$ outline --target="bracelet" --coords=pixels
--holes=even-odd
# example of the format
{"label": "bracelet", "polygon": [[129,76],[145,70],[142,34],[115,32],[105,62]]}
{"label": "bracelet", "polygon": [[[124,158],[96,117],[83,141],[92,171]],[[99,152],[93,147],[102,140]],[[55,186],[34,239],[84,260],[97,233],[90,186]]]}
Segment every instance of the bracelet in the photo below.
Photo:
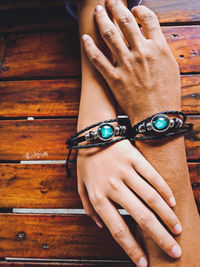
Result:
{"label": "bracelet", "polygon": [[[128,139],[133,145],[136,140],[150,140],[173,136],[183,134],[187,132],[192,129],[193,125],[192,123],[185,123],[187,118],[186,114],[182,112],[178,111],[162,111],[164,112],[157,113],[139,122],[133,127],[132,127],[130,122],[128,116],[124,115],[120,115],[115,119],[107,120],[96,123],[83,129],[70,137],[66,142],[67,147],[69,151],[66,162],[67,177],[71,177],[71,173],[69,169],[69,160],[72,150],[72,149],[76,149],[96,147],[104,146],[110,144],[123,140]],[[180,116],[171,119],[166,115],[175,115]],[[100,127],[95,131],[91,131],[88,130],[98,126]],[[89,144],[83,145],[78,144],[85,141],[90,142]],[[111,123],[118,122],[118,126],[114,127]],[[79,136],[86,131],[88,131],[84,136]],[[116,136],[122,136],[115,139],[113,138]],[[139,137],[135,137],[138,135],[144,135]],[[94,141],[99,141],[101,142],[94,143]]]}
{"label": "bracelet", "polygon": [[[186,133],[187,132],[192,129],[193,125],[192,123],[185,123],[187,118],[186,114],[180,111],[162,111],[164,112],[157,113],[141,121],[135,125],[132,129],[132,137],[134,137],[134,140],[144,140],[159,139],[165,137],[173,136]],[[169,114],[181,116],[181,118],[177,117],[171,119],[165,114]],[[141,134],[145,136],[143,137],[135,137],[139,134]]]}
{"label": "bracelet", "polygon": [[[104,146],[110,144],[126,139],[127,139],[128,135],[127,133],[130,132],[131,126],[128,116],[124,115],[118,115],[116,119],[107,120],[96,123],[83,129],[70,137],[66,142],[67,147],[69,150],[68,156],[66,161],[66,165],[67,177],[70,177],[71,175],[68,165],[69,163],[69,159],[73,148],[74,149],[80,149],[87,148]],[[82,136],[79,137],[81,134],[97,126],[99,126],[97,130],[98,131],[91,131]],[[93,143],[89,144],[83,145],[77,145],[80,143],[85,141],[91,142]],[[118,122],[118,126],[114,127],[111,123],[113,123],[114,122]],[[112,139],[116,136],[122,136],[115,139]],[[93,141],[97,141],[101,141],[102,142],[94,143],[93,142]]]}

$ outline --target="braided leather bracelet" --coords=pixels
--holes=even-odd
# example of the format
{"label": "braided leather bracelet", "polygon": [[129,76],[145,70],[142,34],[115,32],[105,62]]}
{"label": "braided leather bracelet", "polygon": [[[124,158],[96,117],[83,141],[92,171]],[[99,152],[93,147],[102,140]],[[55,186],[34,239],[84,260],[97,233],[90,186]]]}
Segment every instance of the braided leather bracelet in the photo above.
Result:
{"label": "braided leather bracelet", "polygon": [[[164,112],[157,113],[141,121],[132,127],[130,122],[128,116],[119,115],[117,119],[106,120],[94,124],[83,129],[69,138],[66,142],[67,146],[69,150],[68,156],[66,161],[66,165],[67,177],[70,177],[71,175],[68,165],[72,149],[79,149],[84,148],[99,147],[115,143],[116,142],[127,139],[131,141],[134,145],[135,140],[150,140],[179,135],[187,132],[192,129],[193,125],[192,123],[186,123],[187,116],[183,112],[177,111],[162,111]],[[80,137],[80,135],[89,130],[99,125],[97,131],[91,131]],[[176,115],[182,118],[176,118],[171,119],[165,114],[172,115]],[[78,145],[85,141],[93,142],[85,145]],[[114,122],[118,122],[118,126],[115,127],[110,124]],[[94,140],[101,141],[97,143],[93,143]],[[115,139],[112,139],[116,136],[122,136]],[[144,135],[138,137],[136,135]]]}

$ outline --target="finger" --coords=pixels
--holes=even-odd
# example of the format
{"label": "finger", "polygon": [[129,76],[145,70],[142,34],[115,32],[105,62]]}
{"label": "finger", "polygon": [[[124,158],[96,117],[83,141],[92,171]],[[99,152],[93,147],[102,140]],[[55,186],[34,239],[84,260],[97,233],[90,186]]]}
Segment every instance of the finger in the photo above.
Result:
{"label": "finger", "polygon": [[112,190],[110,198],[120,205],[125,208],[130,215],[134,218],[139,225],[146,233],[150,235],[157,245],[170,256],[174,258],[177,258],[181,256],[181,249],[175,240],[158,220],[154,214],[145,206],[125,184],[122,184],[119,189]]}
{"label": "finger", "polygon": [[160,25],[157,17],[153,11],[152,11],[148,8],[142,5],[135,7],[131,10],[134,16],[138,19],[142,26],[143,31],[146,38],[149,39],[159,40],[164,38],[162,33]]}
{"label": "finger", "polygon": [[181,224],[180,223],[176,215],[154,188],[153,188],[143,179],[133,170],[132,171],[130,170],[129,174],[124,178],[124,182],[140,196],[159,216],[168,227],[173,234],[179,234],[182,230]]}
{"label": "finger", "polygon": [[104,222],[115,240],[124,250],[127,254],[137,266],[147,266],[147,262],[146,257],[142,250],[135,239],[132,235],[127,225],[123,219],[114,205],[105,197],[103,197],[97,193],[96,192],[95,194],[93,189],[93,194],[89,194],[89,196],[90,200],[94,207],[96,211]]}
{"label": "finger", "polygon": [[124,6],[121,2],[122,1],[112,0],[108,0],[107,3],[107,5],[110,11],[117,22],[120,28],[129,44],[130,48],[141,45],[141,43],[144,39],[144,38],[135,19],[133,15],[129,10],[129,9]]}
{"label": "finger", "polygon": [[108,46],[112,53],[116,56],[117,56],[117,59],[122,60],[129,55],[129,50],[126,45],[121,36],[119,32],[114,24],[110,19],[105,9],[101,6],[97,6],[95,15],[97,24],[102,37]]}
{"label": "finger", "polygon": [[[174,207],[176,204],[176,202],[173,194],[170,188],[163,178],[161,176],[145,158],[140,152],[136,150],[134,153],[133,157],[133,168],[145,178],[159,193],[165,200],[168,204],[169,206]],[[137,156],[134,154],[137,153]],[[134,159],[136,159],[138,160],[134,160]]]}
{"label": "finger", "polygon": [[107,80],[109,79],[109,73],[113,73],[115,70],[115,68],[102,52],[98,49],[92,38],[88,35],[87,36],[86,34],[82,36],[83,42],[83,46],[88,57],[91,62],[97,70],[101,73],[103,77]]}
{"label": "finger", "polygon": [[85,187],[84,183],[81,182],[79,178],[78,181],[78,192],[80,196],[84,209],[87,215],[91,217],[97,225],[98,227],[102,228],[103,226],[103,221],[102,223],[98,217],[99,217],[93,207],[89,199],[86,187]]}

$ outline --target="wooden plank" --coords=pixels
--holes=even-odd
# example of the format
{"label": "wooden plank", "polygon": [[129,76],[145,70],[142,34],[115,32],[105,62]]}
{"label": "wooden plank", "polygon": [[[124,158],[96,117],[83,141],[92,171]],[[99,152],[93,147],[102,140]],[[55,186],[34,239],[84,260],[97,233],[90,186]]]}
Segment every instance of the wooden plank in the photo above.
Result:
{"label": "wooden plank", "polygon": [[157,15],[161,23],[180,22],[200,21],[200,10],[199,1],[197,0],[193,0],[189,1],[185,0],[180,1],[174,0],[169,0],[165,1],[161,0],[142,0],[142,4],[148,7],[154,11]]}
{"label": "wooden plank", "polygon": [[[66,159],[68,151],[67,151],[65,143],[70,136],[76,132],[76,125],[77,119],[46,119],[42,120],[34,120],[32,121],[28,120],[8,121],[10,120],[0,121],[0,140],[3,140],[0,147],[0,160],[62,160]],[[194,123],[194,130],[186,135],[186,142],[187,156],[189,160],[199,160],[200,150],[200,116],[190,116],[188,122]],[[76,151],[72,153],[71,159],[75,159]]]}
{"label": "wooden plank", "polygon": [[[0,79],[15,79],[49,77],[65,77],[71,75],[80,75],[80,59],[78,33],[77,31],[69,27],[66,32],[46,33],[40,33],[12,34],[0,37],[0,50],[3,51],[0,60]],[[163,31],[171,49],[180,66],[180,70],[183,72],[200,72],[199,42],[200,26],[185,26],[181,27],[164,27]]]}
{"label": "wooden plank", "polygon": [[[27,117],[34,116],[32,117],[45,116],[77,116],[78,114],[80,95],[80,79],[70,79],[68,80],[48,80],[32,81],[10,81],[0,82],[0,117]],[[187,113],[194,114],[200,113],[200,107],[199,103],[200,99],[200,75],[193,75],[189,76],[181,76],[182,88],[182,111]]]}
{"label": "wooden plank", "polygon": [[[105,225],[101,230],[88,215],[55,215],[11,214],[0,214],[0,257],[15,257],[38,258],[60,258],[71,259],[75,258],[88,259],[109,259],[116,260],[123,259],[130,260],[130,259],[118,244],[117,244]],[[124,215],[123,217],[134,234],[135,223],[133,219],[128,215]]]}
{"label": "wooden plank", "polygon": [[[73,208],[83,208],[81,200],[79,196],[77,188],[76,166],[75,162],[69,166],[72,173],[71,178],[66,178],[66,172],[64,164],[13,164],[0,164],[0,208],[45,208],[49,209],[51,208],[55,209],[66,208],[72,209]],[[197,203],[200,203],[200,163],[188,163],[191,181],[193,187],[195,198]],[[117,208],[124,208],[118,205]]]}
{"label": "wooden plank", "polygon": [[[68,263],[67,264],[65,259],[65,263],[60,263],[50,262],[46,263],[42,262],[32,262],[34,261],[23,262],[9,261],[0,261],[0,266],[13,267],[22,267],[26,266],[31,267],[44,267],[48,266],[55,267],[59,266],[82,267],[95,267],[99,266],[103,267],[107,266],[114,267],[112,266],[119,267],[127,267],[131,266],[133,267],[135,266],[132,261],[128,262],[129,261],[121,261],[119,262],[111,260],[107,261],[103,261],[102,259],[99,263],[99,259],[97,262],[91,262],[86,260],[83,264],[83,262],[84,261],[80,260],[80,263],[71,263],[73,262]],[[77,262],[79,261],[77,260],[76,260]]]}
{"label": "wooden plank", "polygon": [[[174,0],[168,0],[167,3],[162,0],[143,0],[142,4],[150,8],[158,15],[160,22],[164,23],[173,22],[193,22],[200,21],[200,9],[198,0],[187,1],[187,0],[178,1]],[[51,7],[56,8],[60,7],[64,9],[64,1],[60,0],[48,0],[50,1],[44,0],[43,1],[35,0],[30,2],[25,0],[17,0],[19,1],[11,0],[8,1],[2,0],[0,2],[0,10],[4,11],[7,10],[13,11],[12,10],[18,11],[22,9],[26,9],[26,11],[30,9],[41,9],[45,10]],[[26,24],[26,21],[23,23]]]}
{"label": "wooden plank", "polygon": [[[71,79],[69,80],[53,80],[28,81],[0,82],[0,107],[1,105],[0,116],[3,117],[10,117],[49,116],[77,116],[78,114],[80,94],[80,80]],[[187,91],[189,96],[185,98],[190,98],[191,93],[197,93],[196,88],[189,93],[190,87]],[[191,102],[195,103],[195,99]],[[190,107],[192,110],[193,108],[191,105]],[[200,75],[199,77],[199,83],[200,81]]]}

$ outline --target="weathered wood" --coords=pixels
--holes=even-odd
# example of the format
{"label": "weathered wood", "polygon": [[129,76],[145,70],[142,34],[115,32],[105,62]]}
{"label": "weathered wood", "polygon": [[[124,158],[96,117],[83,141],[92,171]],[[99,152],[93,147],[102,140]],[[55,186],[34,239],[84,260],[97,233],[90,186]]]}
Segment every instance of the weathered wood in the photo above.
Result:
{"label": "weathered wood", "polygon": [[[32,116],[36,117],[41,116],[77,116],[79,107],[80,95],[80,79],[68,79],[66,80],[56,80],[24,81],[12,81],[0,82],[0,117],[28,117]],[[189,76],[181,76],[182,88],[182,111],[195,114],[200,113],[200,75],[193,75]]]}
{"label": "weathered wood", "polygon": [[[53,215],[13,214],[0,214],[0,257],[16,257],[39,258],[61,258],[102,259],[130,259],[118,244],[114,240],[106,226],[104,226],[101,230],[88,215]],[[123,217],[134,234],[135,223],[133,219],[128,215],[124,215]]]}
{"label": "weathered wood", "polygon": [[[76,119],[50,119],[45,120],[35,120],[31,121],[27,120],[9,121],[10,120],[0,121],[0,140],[3,140],[0,147],[0,160],[62,160],[66,159],[67,155],[67,151],[65,143],[70,136],[76,132]],[[186,142],[187,156],[189,160],[198,160],[200,153],[200,116],[190,116],[188,122],[194,122],[194,130],[186,135]],[[71,159],[75,158],[76,150],[72,154]]]}
{"label": "weathered wood", "polygon": [[[48,266],[55,267],[59,266],[82,267],[94,267],[99,266],[103,267],[107,266],[114,267],[112,266],[119,267],[127,267],[131,266],[133,267],[135,266],[132,261],[128,262],[128,260],[126,261],[121,261],[119,262],[110,260],[108,261],[98,260],[97,262],[93,261],[93,262],[85,260],[84,263],[80,260],[80,263],[66,263],[67,260],[65,260],[65,263],[56,263],[50,262],[46,263],[42,262],[36,262],[30,261],[22,263],[23,262],[9,261],[10,262],[4,261],[0,261],[0,266],[13,267],[22,267],[26,266],[31,267],[44,267]],[[79,262],[78,258],[76,261]]]}
{"label": "weathered wood", "polygon": [[[45,116],[77,116],[78,112],[80,97],[80,80],[71,79],[69,80],[51,80],[29,81],[0,82],[0,116],[5,117],[14,117]],[[190,92],[190,87],[187,91],[188,97],[190,98],[192,93],[197,93],[196,88]],[[193,109],[192,105],[190,108]]]}
{"label": "weathered wood", "polygon": [[[180,1],[172,0],[165,1],[161,0],[143,0],[142,4],[150,8],[158,15],[160,22],[164,23],[171,22],[191,22],[200,21],[200,9],[198,0],[187,1],[187,0]],[[19,1],[9,0],[10,1],[0,0],[0,10],[4,11],[6,10],[15,11],[15,16],[18,11],[26,9],[24,13],[30,10],[37,9],[43,10],[47,10],[53,7],[55,9],[60,8],[64,9],[64,1],[60,0],[48,0],[50,1],[45,0],[41,1],[37,0],[33,1],[17,0]],[[26,24],[26,19],[24,19],[24,24]],[[1,21],[5,23],[5,19]],[[53,21],[56,22],[57,20]]]}
{"label": "weathered wood", "polygon": [[[66,178],[65,164],[25,164],[0,164],[0,208],[71,208],[83,208],[81,200],[79,196],[77,188],[76,165],[74,162],[73,164],[69,164],[72,174],[71,178]],[[195,198],[197,203],[200,203],[200,163],[189,163],[189,168],[191,181],[194,191]],[[120,204],[116,207],[120,208]]]}
{"label": "weathered wood", "polygon": [[[48,33],[43,33],[11,34],[1,38],[0,43],[0,50],[3,51],[0,60],[0,79],[15,79],[47,77],[62,77],[72,75],[80,75],[80,56],[79,47],[78,32],[72,28],[68,28],[66,32]],[[163,31],[171,49],[180,66],[180,70],[183,72],[200,72],[200,60],[198,47],[200,42],[199,38],[200,32],[200,26],[185,26],[181,27],[164,27]]]}

